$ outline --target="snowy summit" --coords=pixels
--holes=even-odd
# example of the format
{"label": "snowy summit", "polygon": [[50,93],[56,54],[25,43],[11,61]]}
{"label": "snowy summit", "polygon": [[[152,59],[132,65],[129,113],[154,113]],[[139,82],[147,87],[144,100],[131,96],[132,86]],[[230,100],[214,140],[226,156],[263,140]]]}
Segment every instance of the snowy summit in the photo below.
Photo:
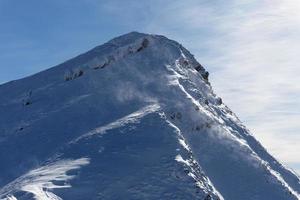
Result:
{"label": "snowy summit", "polygon": [[199,200],[300,200],[300,182],[296,174],[286,168],[270,155],[245,127],[234,114],[213,91],[209,81],[209,74],[187,49],[178,43],[163,36],[133,32],[114,39],[83,54],[50,69],[20,80],[10,82],[0,86],[0,200],[7,200],[114,200],[118,199],[131,200],[155,200],[160,199]]}

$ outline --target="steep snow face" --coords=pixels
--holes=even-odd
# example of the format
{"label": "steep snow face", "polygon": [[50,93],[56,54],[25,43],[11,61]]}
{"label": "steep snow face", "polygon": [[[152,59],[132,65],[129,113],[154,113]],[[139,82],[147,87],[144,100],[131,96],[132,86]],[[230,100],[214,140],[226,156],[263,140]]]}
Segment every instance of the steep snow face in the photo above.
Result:
{"label": "steep snow face", "polygon": [[261,199],[283,200],[300,199],[300,186],[299,178],[273,158],[255,139],[232,112],[213,91],[208,80],[208,73],[185,48],[176,42],[161,36],[144,34],[133,32],[110,41],[58,66],[24,79],[0,85],[0,199],[161,199],[246,200]]}

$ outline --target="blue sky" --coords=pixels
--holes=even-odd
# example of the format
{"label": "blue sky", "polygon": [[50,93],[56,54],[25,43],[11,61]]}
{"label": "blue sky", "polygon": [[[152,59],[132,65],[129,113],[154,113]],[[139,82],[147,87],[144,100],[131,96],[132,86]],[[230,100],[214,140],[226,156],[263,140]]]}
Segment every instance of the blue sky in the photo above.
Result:
{"label": "blue sky", "polygon": [[0,60],[1,66],[0,83],[23,77],[51,67],[88,50],[114,37],[134,30],[142,32],[162,34],[178,41],[188,48],[205,67],[210,71],[212,84],[217,94],[223,97],[225,103],[231,107],[245,124],[275,157],[292,167],[300,173],[300,103],[299,66],[300,58],[298,54],[300,50],[300,3],[296,0],[230,0],[226,1],[218,0],[149,0],[145,1],[137,0],[53,0],[49,1],[35,0],[18,1],[14,0],[0,0]]}

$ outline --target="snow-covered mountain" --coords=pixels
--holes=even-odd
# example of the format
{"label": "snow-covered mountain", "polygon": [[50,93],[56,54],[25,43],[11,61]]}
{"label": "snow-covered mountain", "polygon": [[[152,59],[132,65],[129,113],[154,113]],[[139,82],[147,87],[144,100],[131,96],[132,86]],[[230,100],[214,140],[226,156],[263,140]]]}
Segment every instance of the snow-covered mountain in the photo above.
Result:
{"label": "snow-covered mountain", "polygon": [[293,200],[300,199],[300,180],[294,173],[286,168],[271,156],[242,124],[234,114],[213,91],[208,80],[208,73],[195,59],[192,54],[178,43],[161,36],[133,32],[112,40],[62,64],[29,77],[0,85],[0,199],[5,200],[97,200],[150,200],[154,199],[233,200]]}

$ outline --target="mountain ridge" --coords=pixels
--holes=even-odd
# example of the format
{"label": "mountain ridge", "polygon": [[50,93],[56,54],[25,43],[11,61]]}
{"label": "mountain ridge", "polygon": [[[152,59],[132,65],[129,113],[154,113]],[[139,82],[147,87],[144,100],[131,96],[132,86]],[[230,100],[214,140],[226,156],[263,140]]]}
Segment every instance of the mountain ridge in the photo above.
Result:
{"label": "mountain ridge", "polygon": [[[4,114],[0,114],[0,158],[4,163],[0,168],[0,199],[44,199],[48,195],[50,199],[142,199],[170,198],[175,199],[246,199],[299,199],[300,185],[297,175],[285,168],[269,154],[214,92],[208,80],[208,73],[189,51],[176,42],[161,36],[132,32],[110,41],[55,67],[26,78],[0,86],[0,106]],[[61,162],[70,165],[54,174],[48,172],[52,165],[61,167]],[[65,175],[71,169],[79,170],[80,174],[71,179]],[[32,177],[33,183],[28,183],[28,177]],[[71,189],[64,189],[62,182]],[[37,176],[46,177],[41,180]]]}

